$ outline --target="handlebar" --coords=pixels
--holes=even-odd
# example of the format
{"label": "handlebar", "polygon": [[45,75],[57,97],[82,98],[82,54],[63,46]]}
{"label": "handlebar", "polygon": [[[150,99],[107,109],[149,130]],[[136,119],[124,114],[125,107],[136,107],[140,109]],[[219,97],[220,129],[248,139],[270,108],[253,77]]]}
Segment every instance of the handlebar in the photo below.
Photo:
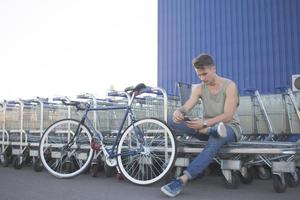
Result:
{"label": "handlebar", "polygon": [[60,101],[66,106],[74,106],[78,109],[76,110],[85,110],[88,106],[89,108],[90,104],[81,102],[79,101],[70,100],[68,97],[57,97],[53,98],[53,101]]}

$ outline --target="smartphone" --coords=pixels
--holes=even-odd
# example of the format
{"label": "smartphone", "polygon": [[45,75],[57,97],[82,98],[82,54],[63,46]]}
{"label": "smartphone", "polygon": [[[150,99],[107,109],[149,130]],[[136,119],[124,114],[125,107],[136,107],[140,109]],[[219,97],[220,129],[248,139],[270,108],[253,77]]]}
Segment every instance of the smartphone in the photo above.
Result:
{"label": "smartphone", "polygon": [[185,116],[184,119],[184,121],[190,121],[191,119],[190,118]]}

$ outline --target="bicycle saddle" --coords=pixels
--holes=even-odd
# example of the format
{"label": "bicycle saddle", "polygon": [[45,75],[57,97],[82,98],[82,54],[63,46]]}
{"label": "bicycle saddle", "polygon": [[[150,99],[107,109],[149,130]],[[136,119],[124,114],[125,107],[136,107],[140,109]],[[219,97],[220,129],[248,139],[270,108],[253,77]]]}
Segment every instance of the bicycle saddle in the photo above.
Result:
{"label": "bicycle saddle", "polygon": [[140,93],[141,91],[142,90],[148,87],[143,83],[140,83],[134,87],[130,86],[132,87],[128,87],[123,91],[127,92],[132,93]]}

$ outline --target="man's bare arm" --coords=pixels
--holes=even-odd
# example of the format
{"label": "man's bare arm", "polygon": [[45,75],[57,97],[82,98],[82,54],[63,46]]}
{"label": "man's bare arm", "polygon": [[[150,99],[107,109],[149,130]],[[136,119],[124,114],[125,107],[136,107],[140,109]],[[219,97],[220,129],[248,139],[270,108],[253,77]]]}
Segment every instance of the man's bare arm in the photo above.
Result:
{"label": "man's bare arm", "polygon": [[184,119],[184,115],[188,112],[197,104],[199,100],[199,96],[201,96],[202,91],[202,87],[203,86],[199,85],[192,90],[190,98],[184,103],[184,105],[179,108],[174,112],[173,117],[174,122],[180,123],[178,122],[180,122]]}

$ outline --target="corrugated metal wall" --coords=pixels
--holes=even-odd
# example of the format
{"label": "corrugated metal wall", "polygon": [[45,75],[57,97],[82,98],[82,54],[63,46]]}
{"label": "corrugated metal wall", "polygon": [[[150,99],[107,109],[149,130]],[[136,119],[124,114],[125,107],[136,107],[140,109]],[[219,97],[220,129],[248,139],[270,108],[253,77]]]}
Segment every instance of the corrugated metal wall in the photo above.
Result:
{"label": "corrugated metal wall", "polygon": [[158,86],[166,89],[169,94],[175,94],[175,83],[178,81],[191,83],[195,83],[199,82],[191,64],[191,60],[201,52],[206,52],[214,56],[217,66],[218,74],[233,79],[238,85],[242,95],[245,88],[257,88],[262,93],[274,93],[275,86],[280,85],[291,85],[291,74],[300,74],[300,0],[158,0]]}

